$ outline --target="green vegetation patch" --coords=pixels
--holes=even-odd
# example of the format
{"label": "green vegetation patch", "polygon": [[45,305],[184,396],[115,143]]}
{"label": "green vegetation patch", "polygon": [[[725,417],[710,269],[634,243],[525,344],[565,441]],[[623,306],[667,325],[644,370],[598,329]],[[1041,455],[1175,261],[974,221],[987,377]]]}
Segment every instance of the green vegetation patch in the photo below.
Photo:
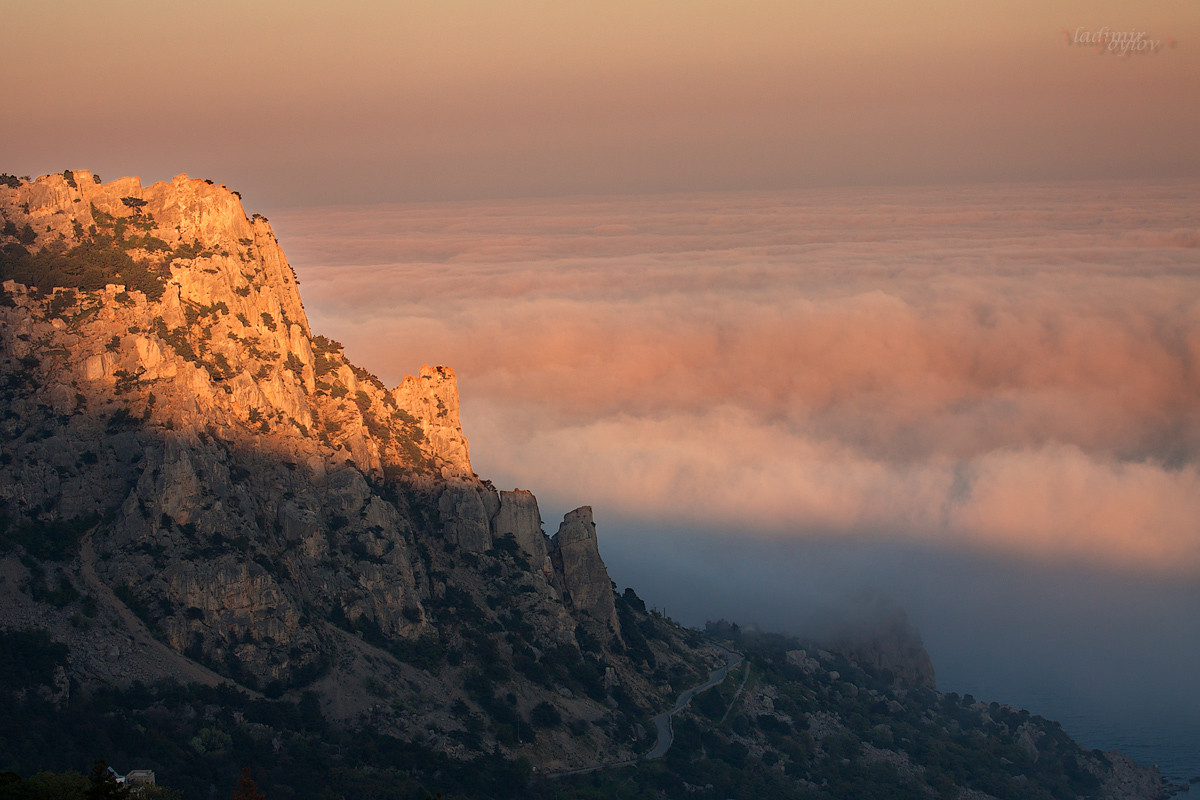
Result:
{"label": "green vegetation patch", "polygon": [[0,280],[12,280],[46,292],[58,287],[95,291],[101,290],[108,284],[125,284],[129,289],[141,291],[149,298],[156,300],[162,297],[164,289],[164,276],[160,268],[145,260],[135,260],[128,251],[134,249],[171,250],[164,242],[153,237],[125,236],[131,225],[146,228],[147,222],[131,222],[123,218],[115,218],[93,207],[93,217],[96,223],[86,235],[77,225],[78,243],[69,248],[65,241],[53,242],[31,254],[27,247],[35,242],[36,236],[29,226],[15,236],[18,241],[7,241],[0,245]]}
{"label": "green vegetation patch", "polygon": [[[347,731],[325,723],[316,694],[305,692],[298,701],[255,699],[231,687],[182,686],[166,682],[150,686],[136,682],[124,690],[113,687],[72,693],[60,708],[35,693],[0,692],[0,769],[16,772],[0,776],[0,799],[9,800],[6,789],[34,782],[20,777],[47,771],[89,771],[99,755],[124,770],[139,767],[154,769],[158,783],[178,790],[186,800],[231,797],[228,787],[236,786],[245,767],[265,797],[286,800],[326,800],[337,797],[406,800],[526,797],[532,770],[525,759],[510,760],[497,753],[466,759],[451,758],[428,745],[420,732],[412,743],[370,730]],[[18,668],[16,682],[38,680],[58,663],[65,663],[65,646],[57,660],[39,662],[33,671]],[[55,793],[55,800],[85,800],[108,795],[79,795]],[[6,646],[0,638],[0,672],[7,654],[28,648]],[[19,793],[20,800],[42,800]]]}
{"label": "green vegetation patch", "polygon": [[20,545],[30,555],[36,559],[50,561],[69,561],[77,555],[82,537],[91,529],[105,520],[105,516],[93,514],[64,520],[41,521],[35,520],[26,521],[0,534],[0,549],[9,549],[14,545]]}
{"label": "green vegetation patch", "polygon": [[0,631],[0,688],[9,691],[35,686],[52,684],[55,667],[67,665],[68,646],[52,640],[47,630],[31,629],[14,631]]}

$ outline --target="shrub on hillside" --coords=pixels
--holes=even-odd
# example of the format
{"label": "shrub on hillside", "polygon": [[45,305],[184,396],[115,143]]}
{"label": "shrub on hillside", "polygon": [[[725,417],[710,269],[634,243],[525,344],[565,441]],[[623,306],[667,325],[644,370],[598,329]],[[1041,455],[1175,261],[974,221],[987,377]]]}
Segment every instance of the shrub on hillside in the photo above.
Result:
{"label": "shrub on hillside", "polygon": [[0,247],[0,280],[13,280],[46,293],[57,287],[97,291],[112,283],[125,284],[128,289],[143,292],[148,298],[156,300],[163,296],[163,278],[151,263],[132,258],[127,250],[139,247],[152,250],[163,250],[167,245],[152,237],[126,237],[127,221],[113,217],[93,208],[96,226],[73,247],[69,248],[62,242],[51,243],[32,254],[27,248],[36,242],[37,234],[27,222],[17,236],[20,245],[11,243]]}

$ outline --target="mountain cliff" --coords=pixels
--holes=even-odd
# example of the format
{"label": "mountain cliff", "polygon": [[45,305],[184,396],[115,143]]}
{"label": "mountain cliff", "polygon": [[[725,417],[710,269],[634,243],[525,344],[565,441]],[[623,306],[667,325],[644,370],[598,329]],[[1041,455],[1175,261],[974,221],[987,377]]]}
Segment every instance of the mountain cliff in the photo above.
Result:
{"label": "mountain cliff", "polygon": [[[3,456],[0,465],[8,600],[2,622],[49,625],[71,646],[72,677],[88,682],[158,678],[228,680],[272,696],[316,689],[327,715],[347,721],[366,720],[402,736],[433,735],[444,750],[464,751],[500,745],[564,767],[599,752],[628,757],[639,746],[637,718],[671,701],[672,683],[703,673],[715,656],[682,631],[640,610],[625,609],[631,630],[624,631],[589,507],[572,511],[554,536],[546,537],[535,497],[527,491],[500,492],[473,473],[460,423],[455,373],[446,366],[425,366],[393,389],[346,359],[340,344],[311,332],[293,271],[265,218],[245,215],[238,196],[225,187],[184,176],[143,188],[134,177],[103,184],[83,170],[1,187],[0,358],[4,360]],[[561,716],[588,721],[586,736],[552,731],[534,741],[519,723],[543,703]]]}

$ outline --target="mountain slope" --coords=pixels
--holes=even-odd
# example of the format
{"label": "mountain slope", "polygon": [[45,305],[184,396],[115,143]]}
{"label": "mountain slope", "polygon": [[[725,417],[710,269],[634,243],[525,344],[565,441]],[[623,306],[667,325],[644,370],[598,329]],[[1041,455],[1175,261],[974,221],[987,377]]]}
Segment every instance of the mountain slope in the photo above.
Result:
{"label": "mountain slope", "polygon": [[[313,688],[333,719],[371,722],[404,738],[432,734],[448,753],[503,747],[561,767],[600,753],[628,757],[641,745],[639,723],[671,700],[674,684],[705,672],[716,656],[672,625],[619,605],[599,553],[590,508],[570,512],[554,537],[547,537],[532,493],[499,491],[474,476],[460,425],[455,374],[448,367],[425,367],[393,389],[345,359],[339,344],[310,332],[293,272],[265,219],[247,217],[228,188],[182,177],[143,189],[134,178],[101,185],[83,171],[0,188],[4,228],[0,304],[5,412],[0,478],[10,595],[5,619],[53,626],[48,606],[61,606],[58,627],[72,646],[72,676],[85,682],[218,675],[274,697]],[[559,715],[588,722],[583,733],[552,730],[532,741],[529,715],[543,704]],[[117,655],[112,664],[92,645],[103,626]],[[145,628],[132,632],[128,610]],[[17,598],[14,584],[33,588]]]}

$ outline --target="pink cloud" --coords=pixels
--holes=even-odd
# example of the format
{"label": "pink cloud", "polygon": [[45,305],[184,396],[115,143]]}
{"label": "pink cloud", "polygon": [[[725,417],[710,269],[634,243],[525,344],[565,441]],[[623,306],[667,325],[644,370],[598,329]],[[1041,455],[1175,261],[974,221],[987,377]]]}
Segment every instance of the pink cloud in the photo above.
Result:
{"label": "pink cloud", "polygon": [[923,537],[1047,558],[1098,558],[1146,565],[1199,567],[1195,471],[1200,442],[1200,282],[1200,212],[1195,185],[1100,184],[810,192],[803,194],[709,194],[311,210],[271,215],[300,273],[314,325],[345,341],[352,356],[393,382],[426,361],[452,364],[461,376],[466,430],[479,473],[538,490],[542,496],[612,504],[624,513],[713,520],[774,535],[836,530],[851,534]]}

